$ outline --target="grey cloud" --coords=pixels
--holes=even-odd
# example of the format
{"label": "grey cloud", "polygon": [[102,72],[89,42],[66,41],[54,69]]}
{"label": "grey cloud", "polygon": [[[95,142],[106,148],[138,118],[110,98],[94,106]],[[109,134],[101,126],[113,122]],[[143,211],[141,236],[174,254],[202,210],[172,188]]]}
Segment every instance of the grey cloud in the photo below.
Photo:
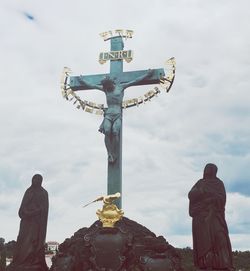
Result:
{"label": "grey cloud", "polygon": [[249,185],[249,178],[245,179],[241,180],[243,179],[236,178],[238,179],[232,181],[232,182],[228,187],[228,191],[233,192],[237,192],[245,196],[246,196],[250,197],[250,189],[248,183]]}

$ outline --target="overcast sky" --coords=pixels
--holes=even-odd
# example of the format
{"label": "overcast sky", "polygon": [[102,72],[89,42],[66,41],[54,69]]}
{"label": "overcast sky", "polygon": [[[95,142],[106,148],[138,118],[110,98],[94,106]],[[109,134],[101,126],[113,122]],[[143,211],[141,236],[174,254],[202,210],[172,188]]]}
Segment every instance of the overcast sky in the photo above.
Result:
{"label": "overcast sky", "polygon": [[[98,34],[104,31],[119,29],[134,29],[134,37],[125,41],[125,50],[134,50],[133,62],[124,65],[124,71],[164,67],[164,62],[173,55],[176,59],[176,79],[169,93],[163,92],[149,103],[124,111],[123,132],[123,208],[126,216],[142,224],[159,235],[163,235],[171,245],[178,247],[192,247],[191,220],[188,214],[188,193],[196,181],[201,178],[205,164],[211,161],[218,166],[218,177],[223,180],[227,191],[226,217],[233,249],[250,250],[250,244],[250,152],[250,93],[250,62],[249,51],[250,45],[249,0],[196,0],[114,1],[46,0],[42,1],[2,0],[0,4],[0,56],[1,61],[0,74],[1,89],[0,112],[1,135],[0,146],[0,236],[9,241],[17,237],[20,221],[17,214],[24,192],[30,186],[32,175],[40,172],[44,178],[43,185],[50,195],[50,208],[47,239],[61,242],[80,228],[91,225],[97,218],[95,213],[102,203],[91,204],[88,208],[81,208],[84,204],[106,193],[107,159],[103,135],[97,131],[103,117],[83,112],[61,97],[60,80],[63,67],[68,65],[76,75],[104,73],[109,71],[109,63],[100,66],[98,56],[100,52],[109,50],[109,41],[104,42]],[[87,91],[80,94],[82,98],[100,103],[105,101],[105,96],[97,91]],[[132,98],[143,94],[149,90],[150,86],[126,89],[125,98]]]}

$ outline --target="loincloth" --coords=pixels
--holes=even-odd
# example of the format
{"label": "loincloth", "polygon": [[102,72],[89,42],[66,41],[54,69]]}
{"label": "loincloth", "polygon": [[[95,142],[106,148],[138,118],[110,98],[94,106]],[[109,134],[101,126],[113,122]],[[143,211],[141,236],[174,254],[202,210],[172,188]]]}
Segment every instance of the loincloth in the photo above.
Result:
{"label": "loincloth", "polygon": [[99,132],[104,133],[105,133],[104,126],[105,121],[108,120],[110,121],[112,125],[113,125],[113,124],[116,120],[121,119],[121,112],[117,113],[104,113],[104,118],[99,128]]}

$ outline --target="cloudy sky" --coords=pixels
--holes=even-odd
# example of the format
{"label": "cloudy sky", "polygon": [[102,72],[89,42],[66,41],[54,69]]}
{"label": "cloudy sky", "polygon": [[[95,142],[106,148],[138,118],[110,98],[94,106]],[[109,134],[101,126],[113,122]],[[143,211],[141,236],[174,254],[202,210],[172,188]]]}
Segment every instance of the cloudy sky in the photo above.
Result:
{"label": "cloudy sky", "polygon": [[[162,235],[175,247],[192,246],[191,219],[188,214],[188,192],[197,180],[202,177],[203,168],[207,162],[214,162],[219,167],[218,175],[224,182],[227,192],[226,217],[233,249],[249,250],[250,236],[250,169],[250,124],[250,76],[250,34],[249,14],[250,4],[249,0],[196,0],[114,1],[46,0],[42,1],[2,0],[0,4],[1,65],[0,70],[1,89],[0,112],[1,133],[0,148],[0,235],[9,241],[17,237],[19,226],[18,209],[25,190],[29,187],[33,174],[40,173],[44,176],[44,186],[50,195],[50,208],[47,239],[61,242],[82,227],[91,225],[96,219],[95,211],[102,206],[99,202],[82,209],[83,204],[93,200],[100,195],[106,194],[107,160],[102,134],[97,131],[103,118],[76,109],[73,105],[62,98],[60,91],[60,80],[63,67],[68,65],[75,74],[92,74],[109,72],[109,64],[101,65],[97,61],[99,52],[109,50],[110,44],[100,38],[99,33],[107,30],[124,29],[134,29],[134,38],[125,41],[125,48],[134,50],[134,61],[124,65],[124,71],[164,67],[164,62],[173,55],[177,61],[176,79],[170,92],[161,94],[150,102],[137,108],[128,109],[124,112],[123,145],[123,208],[126,216],[146,226],[158,235]],[[105,96],[97,91],[87,91],[81,94],[82,98],[100,103],[105,101]],[[149,86],[126,89],[125,98],[136,97],[149,90]]]}

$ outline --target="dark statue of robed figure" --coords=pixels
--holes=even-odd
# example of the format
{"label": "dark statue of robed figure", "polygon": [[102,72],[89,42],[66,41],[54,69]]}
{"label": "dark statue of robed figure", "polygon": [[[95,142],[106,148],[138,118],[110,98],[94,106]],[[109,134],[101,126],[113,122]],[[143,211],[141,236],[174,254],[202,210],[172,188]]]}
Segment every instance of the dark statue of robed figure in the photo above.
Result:
{"label": "dark statue of robed figure", "polygon": [[207,164],[204,170],[204,176],[192,188],[188,195],[190,202],[189,209],[189,213],[193,220],[192,224],[193,236],[193,243],[194,263],[197,268],[211,270],[233,270],[231,245],[229,237],[227,225],[225,219],[225,212],[226,194],[223,182],[218,178],[216,177],[217,171],[216,165],[212,164]]}
{"label": "dark statue of robed figure", "polygon": [[26,191],[23,198],[19,211],[19,216],[21,219],[19,233],[17,239],[16,249],[14,254],[13,261],[10,265],[7,270],[10,271],[47,271],[48,269],[45,260],[45,242],[47,226],[48,210],[48,194],[46,190],[41,186],[43,178],[40,174],[35,174],[32,179],[32,184]]}

